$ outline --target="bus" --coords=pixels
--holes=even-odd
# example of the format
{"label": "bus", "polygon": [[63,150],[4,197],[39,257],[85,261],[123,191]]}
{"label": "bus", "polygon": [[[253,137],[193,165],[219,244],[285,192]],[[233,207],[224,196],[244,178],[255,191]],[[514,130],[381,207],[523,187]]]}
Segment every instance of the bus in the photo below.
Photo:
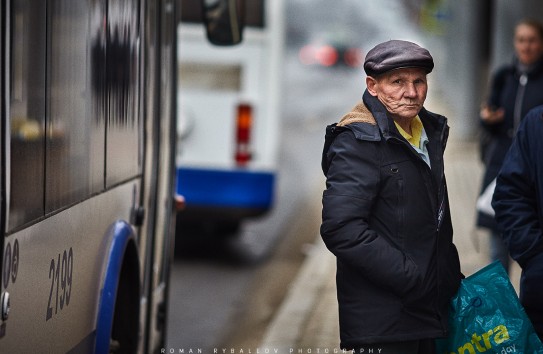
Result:
{"label": "bus", "polygon": [[176,155],[177,177],[177,193],[185,198],[185,209],[176,215],[181,231],[191,229],[211,233],[215,235],[235,235],[244,219],[266,214],[273,207],[277,176],[278,152],[279,147],[281,70],[284,42],[284,0],[255,0],[245,1],[243,42],[239,45],[226,48],[211,45],[206,41],[195,0],[181,0],[181,22],[178,28],[178,40],[182,43],[178,47],[178,100],[182,103],[177,110],[178,123],[177,132],[179,141]]}
{"label": "bus", "polygon": [[[164,346],[169,274],[175,217],[176,66],[176,0],[5,0],[0,4],[0,98],[0,228],[2,235],[0,254],[0,353],[156,353]],[[239,42],[241,26],[235,0],[202,1],[205,27],[211,29],[209,38],[220,44]],[[221,8],[235,11],[216,11]]]}

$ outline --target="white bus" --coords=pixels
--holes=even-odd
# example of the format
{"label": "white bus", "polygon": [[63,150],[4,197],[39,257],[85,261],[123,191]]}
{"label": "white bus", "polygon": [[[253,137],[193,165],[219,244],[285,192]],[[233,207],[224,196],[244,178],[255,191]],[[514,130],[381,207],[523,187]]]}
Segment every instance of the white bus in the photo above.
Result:
{"label": "white bus", "polygon": [[[164,348],[170,263],[172,256],[175,182],[176,36],[175,0],[3,0],[0,4],[0,238],[0,353],[158,353]],[[221,38],[215,42],[226,44],[240,35],[237,31],[225,36],[215,30],[213,18],[205,22]],[[215,6],[226,8],[237,0],[220,0],[206,7],[214,14]]]}
{"label": "white bus", "polygon": [[280,116],[280,104],[284,34],[284,2],[280,0],[245,0],[245,25],[242,44],[228,48],[213,46],[206,42],[195,0],[181,0],[182,20],[178,30],[179,47],[178,51],[179,99],[181,104],[178,108],[178,135],[180,142],[177,147],[177,192],[185,198],[187,208],[178,214],[178,223],[182,230],[191,225],[202,225],[215,231],[231,234],[238,229],[240,222],[245,218],[264,214],[273,207],[277,169]]}

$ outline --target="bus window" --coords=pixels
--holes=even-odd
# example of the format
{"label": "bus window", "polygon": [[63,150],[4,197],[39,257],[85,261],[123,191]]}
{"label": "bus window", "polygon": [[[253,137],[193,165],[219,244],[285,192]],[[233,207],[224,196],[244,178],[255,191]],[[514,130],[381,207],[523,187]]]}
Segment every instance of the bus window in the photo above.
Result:
{"label": "bus window", "polygon": [[109,24],[107,31],[107,40],[106,89],[109,105],[107,130],[106,183],[106,188],[123,181],[138,174],[141,166],[138,142],[141,122],[138,118],[139,97],[137,88],[139,84],[138,66],[139,60],[139,50],[136,46],[139,35],[137,7],[129,5],[134,0],[124,0],[120,1],[110,1],[108,10]]}
{"label": "bus window", "polygon": [[29,11],[30,7],[27,2],[13,2],[13,27],[15,28],[11,54],[11,81],[10,85],[11,109],[10,113],[11,133],[11,176],[10,209],[8,229],[12,229],[26,223],[43,215],[44,201],[44,155],[45,101],[45,43],[46,23],[43,14],[46,10],[45,2],[40,1],[33,5],[33,11]]}
{"label": "bus window", "polygon": [[104,149],[104,123],[90,117],[99,114],[86,98],[90,91],[90,67],[87,52],[90,41],[87,16],[88,12],[88,0],[63,0],[52,3],[51,35],[54,40],[50,43],[50,71],[49,110],[46,132],[46,180],[45,197],[46,213],[54,211],[67,205],[81,200],[103,189]]}

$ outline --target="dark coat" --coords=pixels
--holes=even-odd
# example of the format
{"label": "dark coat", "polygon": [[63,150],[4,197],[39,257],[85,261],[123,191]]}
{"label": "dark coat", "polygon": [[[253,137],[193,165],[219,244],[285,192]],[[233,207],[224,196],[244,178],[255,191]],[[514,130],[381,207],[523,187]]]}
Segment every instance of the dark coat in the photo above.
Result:
{"label": "dark coat", "polygon": [[543,145],[543,105],[529,112],[522,122],[512,146],[505,159],[501,170],[498,176],[492,205],[496,213],[496,219],[503,233],[504,240],[513,259],[517,261],[522,269],[520,288],[520,298],[539,335],[543,338],[543,302],[540,297],[543,292]]}
{"label": "dark coat", "polygon": [[441,337],[447,334],[448,303],[457,290],[461,277],[458,253],[452,241],[452,229],[443,163],[443,155],[448,133],[446,119],[423,109],[419,114],[430,141],[428,147],[432,170],[422,159],[406,140],[401,136],[381,103],[366,91],[363,97],[364,104],[360,104],[341,121],[348,124],[341,126],[334,124],[327,127],[322,166],[327,179],[323,199],[321,235],[327,247],[337,258],[337,288],[339,308],[341,348],[351,348],[364,344],[412,340]]}
{"label": "dark coat", "polygon": [[[498,174],[506,154],[510,147],[513,140],[514,133],[520,122],[520,118],[524,117],[530,109],[543,104],[543,57],[536,64],[526,75],[525,87],[521,88],[521,76],[516,63],[502,67],[496,71],[492,80],[488,105],[497,108],[503,108],[505,113],[503,122],[495,124],[486,124],[481,122],[486,142],[482,155],[485,166],[485,171],[481,188],[481,193]],[[478,212],[477,225],[497,231],[497,226],[493,217]],[[515,110],[518,110],[518,120],[515,124]]]}

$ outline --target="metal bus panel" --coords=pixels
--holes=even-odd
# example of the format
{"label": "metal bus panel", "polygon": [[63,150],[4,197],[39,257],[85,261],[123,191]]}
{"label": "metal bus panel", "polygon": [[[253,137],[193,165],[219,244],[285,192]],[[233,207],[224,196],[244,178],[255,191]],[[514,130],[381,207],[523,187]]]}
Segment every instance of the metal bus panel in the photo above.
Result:
{"label": "metal bus panel", "polygon": [[[156,352],[164,342],[166,307],[172,248],[175,139],[175,0],[57,0],[37,1],[6,1],[1,3],[0,25],[2,37],[1,129],[0,220],[2,231],[0,262],[2,311],[0,321],[0,352],[106,352],[122,337],[115,337],[117,331],[122,333],[131,347],[127,352]],[[38,109],[41,113],[33,115],[40,123],[23,127],[41,139],[38,156],[44,156],[44,163],[30,164],[20,161],[20,171],[44,183],[28,186],[27,194],[22,193],[29,181],[16,180],[11,174],[20,146],[12,147],[17,135],[11,131],[17,95],[11,93],[12,87],[20,91],[25,110]],[[11,71],[19,62],[12,50],[21,52],[20,80],[10,78]],[[39,210],[18,217],[32,201],[40,206]],[[40,105],[31,105],[25,93]],[[21,194],[9,194],[16,188],[21,188]],[[20,32],[26,41],[20,42],[17,37]],[[118,301],[117,294],[128,295]],[[27,136],[21,143],[30,144]],[[28,202],[17,207],[21,200]],[[37,79],[31,72],[45,79]],[[32,52],[32,43],[38,51]]]}
{"label": "metal bus panel", "polygon": [[108,252],[112,239],[111,228],[117,220],[130,220],[130,214],[134,201],[126,197],[141,187],[138,182],[134,181],[87,200],[50,217],[39,223],[6,237],[4,247],[12,249],[10,271],[4,269],[10,277],[4,276],[2,290],[9,291],[11,302],[9,318],[6,322],[6,336],[0,340],[2,352],[65,352],[78,348],[87,353],[89,342],[94,343],[98,306],[103,284]]}
{"label": "metal bus panel", "polygon": [[[137,241],[136,257],[141,264],[131,271],[137,289],[133,293],[141,313],[139,329],[130,332],[139,342],[139,353],[148,353],[164,342],[163,318],[167,293],[171,222],[174,171],[173,164],[174,133],[172,129],[174,102],[172,76],[175,48],[173,21],[174,1],[51,0],[27,2],[8,1],[1,4],[2,43],[14,43],[2,46],[2,71],[1,206],[2,236],[1,289],[2,299],[10,298],[10,316],[0,319],[0,352],[93,352],[97,334],[104,344],[109,342],[107,325],[112,317],[111,306],[102,305],[102,291],[106,288],[110,300],[118,277],[124,278],[125,274],[112,276],[107,267],[128,255],[109,251],[116,226],[121,220],[126,234]],[[13,99],[10,73],[18,57],[8,51],[11,47],[22,52],[21,78],[14,87],[37,96],[41,113],[34,116],[44,120],[44,128],[35,132],[43,149],[35,154],[46,158],[39,167],[16,160],[20,146],[11,148],[17,134],[11,134]],[[111,45],[106,26],[112,17],[125,28],[137,28],[137,34],[124,37],[131,45],[108,63],[107,45]],[[124,59],[130,60],[129,80],[116,80],[107,74],[106,63],[123,64]],[[45,183],[39,184],[12,177],[11,172],[14,162],[21,162],[20,172]],[[36,212],[18,219],[19,212],[25,212],[25,206],[16,206],[21,201],[34,202],[42,208]],[[31,65],[41,69],[42,81],[32,85]],[[42,23],[42,31],[25,29],[33,15],[40,18],[33,26]],[[23,191],[10,202],[10,193],[16,187]],[[20,30],[26,40],[21,43],[16,37]],[[10,18],[23,24],[18,27],[9,23]],[[118,258],[107,259],[111,252]]]}

